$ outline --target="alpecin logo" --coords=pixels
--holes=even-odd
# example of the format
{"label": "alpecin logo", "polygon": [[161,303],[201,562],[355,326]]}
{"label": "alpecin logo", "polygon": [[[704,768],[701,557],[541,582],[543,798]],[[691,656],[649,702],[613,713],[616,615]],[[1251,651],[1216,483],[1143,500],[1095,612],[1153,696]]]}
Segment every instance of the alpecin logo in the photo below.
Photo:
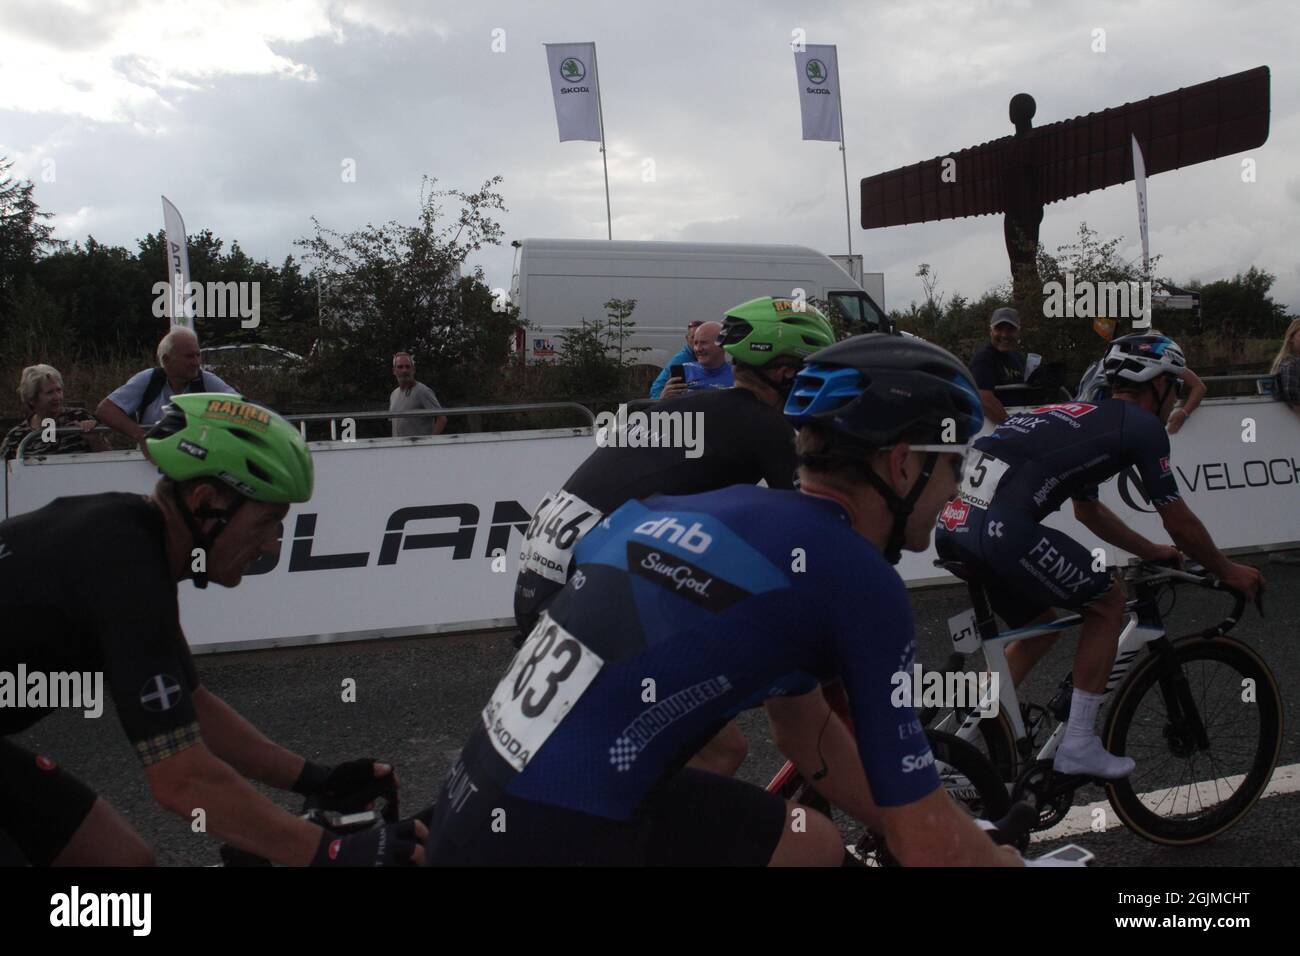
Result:
{"label": "alpecin logo", "polygon": [[958,497],[949,501],[945,506],[939,518],[940,523],[950,532],[954,531],[957,527],[965,524],[969,516],[970,506]]}
{"label": "alpecin logo", "polygon": [[1059,411],[1074,418],[1078,418],[1096,409],[1097,405],[1075,402],[1036,407],[1031,410],[1035,415],[1053,411]]}

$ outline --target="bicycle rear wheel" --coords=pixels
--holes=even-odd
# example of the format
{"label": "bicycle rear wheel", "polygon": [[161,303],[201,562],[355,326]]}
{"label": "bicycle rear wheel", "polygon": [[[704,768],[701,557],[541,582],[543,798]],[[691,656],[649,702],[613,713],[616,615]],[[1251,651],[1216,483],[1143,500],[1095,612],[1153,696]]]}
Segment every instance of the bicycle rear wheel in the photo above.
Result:
{"label": "bicycle rear wheel", "polygon": [[[1190,637],[1156,648],[1137,666],[1121,688],[1106,720],[1104,735],[1108,751],[1133,757],[1138,766],[1128,778],[1106,785],[1110,802],[1122,821],[1141,837],[1165,845],[1190,845],[1208,840],[1232,826],[1249,811],[1269,782],[1279,755],[1283,712],[1279,690],[1268,666],[1253,650],[1235,639]],[[1198,740],[1197,723],[1204,727],[1205,741]]]}

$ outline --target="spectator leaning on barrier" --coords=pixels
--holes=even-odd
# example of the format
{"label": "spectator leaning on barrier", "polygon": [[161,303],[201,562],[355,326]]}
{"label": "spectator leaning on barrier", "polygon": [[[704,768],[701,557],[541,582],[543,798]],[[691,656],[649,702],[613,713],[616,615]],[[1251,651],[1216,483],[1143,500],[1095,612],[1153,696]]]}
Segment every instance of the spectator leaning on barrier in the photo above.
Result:
{"label": "spectator leaning on barrier", "polygon": [[671,377],[661,394],[661,399],[667,399],[692,391],[711,388],[728,388],[734,385],[733,369],[727,361],[726,354],[717,342],[723,327],[719,321],[703,322],[696,331],[694,341],[695,362],[682,363],[685,378]]}
{"label": "spectator leaning on barrier", "polygon": [[159,367],[140,371],[100,402],[96,410],[96,417],[106,425],[129,437],[147,454],[144,439],[147,427],[162,419],[162,408],[169,403],[173,395],[182,393],[217,392],[233,394],[237,391],[212,372],[200,370],[198,337],[191,329],[175,326],[163,337],[157,349]]}
{"label": "spectator leaning on barrier", "polygon": [[96,419],[80,408],[65,408],[62,376],[54,367],[44,364],[37,364],[24,369],[21,375],[18,394],[25,416],[23,422],[9,430],[0,446],[0,459],[7,460],[14,458],[23,439],[33,431],[40,432],[52,421],[56,428],[80,427],[82,431],[58,436],[48,442],[39,437],[30,440],[24,450],[24,457],[57,454],[107,450],[108,444],[103,438],[88,433],[99,424]]}
{"label": "spectator leaning on barrier", "polygon": [[650,398],[659,399],[671,373],[671,366],[696,361],[696,356],[693,349],[693,337],[696,330],[703,324],[703,320],[690,320],[685,336],[686,345],[670,358],[652,384],[649,393]]}
{"label": "spectator leaning on barrier", "polygon": [[1300,413],[1300,319],[1296,319],[1289,326],[1284,337],[1282,345],[1270,369],[1270,374],[1277,377],[1278,385],[1278,396],[1294,411]]}
{"label": "spectator leaning on barrier", "polygon": [[990,321],[990,343],[972,357],[969,366],[980,394],[985,416],[995,424],[1005,421],[1008,416],[1005,407],[993,389],[999,386],[1024,383],[1025,358],[1017,351],[1020,323],[1018,312],[1013,308],[1001,307],[993,311]]}
{"label": "spectator leaning on barrier", "polygon": [[[397,381],[397,386],[390,395],[390,412],[400,412],[427,409],[437,409],[442,407],[431,387],[415,380],[413,356],[407,352],[397,352],[393,358],[393,373]],[[414,417],[392,419],[392,437],[410,437],[441,434],[446,426],[447,420],[445,416],[439,416],[433,419]]]}

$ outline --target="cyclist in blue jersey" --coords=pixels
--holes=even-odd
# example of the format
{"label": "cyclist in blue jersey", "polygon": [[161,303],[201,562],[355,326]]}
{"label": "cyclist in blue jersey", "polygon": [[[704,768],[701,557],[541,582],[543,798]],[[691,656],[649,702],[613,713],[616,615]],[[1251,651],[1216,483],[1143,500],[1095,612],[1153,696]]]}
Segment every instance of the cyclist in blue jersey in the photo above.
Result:
{"label": "cyclist in blue jersey", "polygon": [[[966,444],[983,423],[979,398],[966,368],[946,351],[919,340],[875,334],[846,340],[814,354],[796,381],[785,414],[799,429],[800,491],[781,491],[738,485],[702,494],[629,501],[604,518],[576,547],[574,574],[541,616],[496,688],[432,808],[426,861],[436,864],[672,864],[835,865],[844,859],[843,839],[829,819],[747,783],[683,765],[725,723],[745,708],[766,707],[776,744],[825,797],[881,834],[903,864],[1020,864],[1017,853],[996,847],[940,787],[928,741],[910,705],[894,706],[891,676],[911,668],[915,651],[912,617],[904,585],[892,566],[902,549],[925,550],[937,512],[956,487]],[[830,711],[818,685],[836,675],[844,681],[851,704],[855,732]]]}
{"label": "cyclist in blue jersey", "polygon": [[[1057,771],[1115,780],[1128,775],[1135,767],[1133,759],[1108,753],[1095,731],[1096,718],[1123,626],[1124,586],[1085,546],[1040,522],[1071,498],[1076,518],[1101,539],[1145,560],[1177,559],[1181,549],[1231,586],[1252,597],[1264,586],[1257,569],[1227,561],[1180,495],[1170,464],[1170,443],[1164,427],[1178,397],[1185,360],[1179,347],[1165,335],[1138,334],[1115,340],[1102,363],[1113,397],[1096,403],[1079,401],[1019,412],[973,445],[958,494],[941,513],[935,543],[942,558],[962,561],[988,592],[993,609],[1013,628],[1053,618],[1052,607],[1082,612],[1082,635],[1076,653],[1068,730],[1054,760]],[[1154,543],[1137,532],[1098,500],[1098,484],[1133,465],[1176,548]],[[1006,656],[1018,684],[1057,638],[1050,635],[1012,644]]]}

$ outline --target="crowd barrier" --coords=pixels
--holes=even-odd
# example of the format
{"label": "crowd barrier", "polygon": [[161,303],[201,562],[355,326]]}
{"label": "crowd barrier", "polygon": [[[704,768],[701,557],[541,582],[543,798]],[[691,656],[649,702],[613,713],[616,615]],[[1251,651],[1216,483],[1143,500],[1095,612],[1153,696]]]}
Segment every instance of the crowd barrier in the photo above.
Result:
{"label": "crowd barrier", "polygon": [[[317,475],[314,499],[289,511],[278,556],[254,568],[238,589],[180,587],[182,619],[190,643],[202,651],[493,628],[509,625],[520,542],[532,511],[543,495],[557,488],[595,447],[591,425],[571,428],[426,437],[311,442]],[[1172,439],[1172,471],[1186,499],[1222,548],[1238,552],[1300,545],[1300,418],[1279,402],[1251,397],[1205,401],[1184,429]],[[148,492],[159,476],[137,450],[13,460],[5,468],[5,515],[25,513],[61,496],[112,490]],[[1165,541],[1159,519],[1131,476],[1122,475],[1102,487],[1102,500],[1148,538]],[[933,568],[933,552],[904,555],[898,569],[911,587],[950,582],[951,578]],[[1075,519],[1068,505],[1047,521],[1091,547],[1100,545]],[[528,406],[479,406],[408,415],[484,414],[576,406],[547,404]],[[306,415],[303,421],[364,415]],[[1108,552],[1108,564],[1129,557]]]}

